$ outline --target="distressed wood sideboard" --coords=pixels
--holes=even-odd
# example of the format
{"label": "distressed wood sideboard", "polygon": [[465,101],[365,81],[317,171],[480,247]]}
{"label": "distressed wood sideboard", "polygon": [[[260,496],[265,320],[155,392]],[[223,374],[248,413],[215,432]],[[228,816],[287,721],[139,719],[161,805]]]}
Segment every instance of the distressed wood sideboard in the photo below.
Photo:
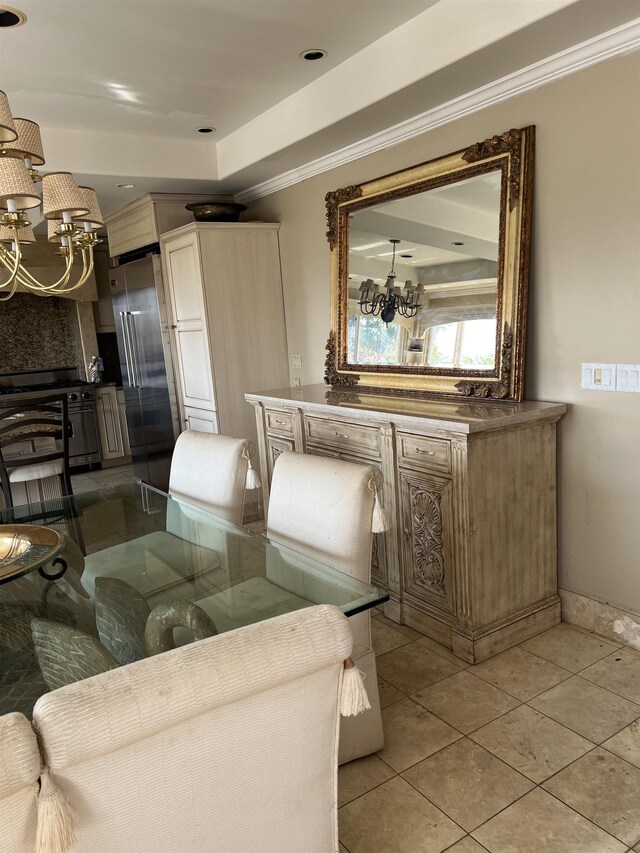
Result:
{"label": "distressed wood sideboard", "polygon": [[374,465],[381,471],[384,483],[382,499],[389,522],[388,532],[374,536],[371,580],[390,594],[384,613],[392,620],[415,627],[472,664],[490,657],[560,622],[560,603],[557,591],[556,454],[556,424],[568,408],[564,404],[539,402],[507,403],[432,400],[332,389],[321,384],[245,395],[255,408],[264,499],[267,508],[272,470],[277,457],[284,451],[306,452]]}

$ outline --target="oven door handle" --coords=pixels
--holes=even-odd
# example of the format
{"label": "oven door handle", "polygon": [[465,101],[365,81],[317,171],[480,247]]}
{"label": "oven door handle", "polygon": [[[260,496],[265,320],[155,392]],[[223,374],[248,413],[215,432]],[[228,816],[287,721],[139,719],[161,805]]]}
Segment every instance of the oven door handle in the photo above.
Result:
{"label": "oven door handle", "polygon": [[135,388],[130,348],[131,349],[128,322],[128,312],[120,311],[122,325],[125,361],[127,372],[127,380],[130,388]]}

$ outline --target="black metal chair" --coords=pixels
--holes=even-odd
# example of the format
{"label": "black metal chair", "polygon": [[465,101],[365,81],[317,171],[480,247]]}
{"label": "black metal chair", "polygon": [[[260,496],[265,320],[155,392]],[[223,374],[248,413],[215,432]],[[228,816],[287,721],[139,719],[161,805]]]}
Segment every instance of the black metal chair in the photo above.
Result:
{"label": "black metal chair", "polygon": [[[70,475],[69,458],[69,440],[72,429],[68,414],[68,403],[66,393],[27,401],[23,400],[19,404],[9,401],[0,401],[0,480],[6,507],[14,507],[11,484],[24,483],[55,476],[59,476],[63,496],[73,495]],[[34,452],[23,457],[17,456],[7,459],[6,449],[21,442],[32,441],[37,438],[48,438],[56,441],[56,450],[39,453],[34,444]]]}

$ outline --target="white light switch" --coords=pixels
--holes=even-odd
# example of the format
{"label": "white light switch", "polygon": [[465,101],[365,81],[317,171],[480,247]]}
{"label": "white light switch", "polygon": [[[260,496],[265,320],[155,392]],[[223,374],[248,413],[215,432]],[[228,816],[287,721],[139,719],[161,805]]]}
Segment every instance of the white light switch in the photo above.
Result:
{"label": "white light switch", "polygon": [[623,392],[635,392],[640,393],[640,365],[624,364],[618,364],[616,371],[616,390]]}
{"label": "white light switch", "polygon": [[581,385],[582,389],[589,390],[616,391],[616,364],[590,363],[582,363],[582,380]]}
{"label": "white light switch", "polygon": [[301,354],[292,354],[292,365],[293,369],[302,369],[302,363]]}

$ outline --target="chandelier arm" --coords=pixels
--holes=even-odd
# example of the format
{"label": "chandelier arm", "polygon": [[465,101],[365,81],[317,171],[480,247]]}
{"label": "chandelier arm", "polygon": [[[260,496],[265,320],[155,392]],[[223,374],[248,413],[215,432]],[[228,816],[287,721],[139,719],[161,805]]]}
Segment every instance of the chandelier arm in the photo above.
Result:
{"label": "chandelier arm", "polygon": [[43,293],[51,293],[55,291],[59,292],[69,281],[74,260],[73,250],[70,246],[66,259],[65,272],[57,281],[49,285],[46,285],[40,282],[21,264],[20,271],[25,281],[25,286]]}
{"label": "chandelier arm", "polygon": [[16,234],[16,250],[15,254],[7,250],[4,246],[0,246],[0,260],[5,267],[9,271],[10,275],[8,279],[0,284],[0,289],[5,287],[14,286],[11,295],[15,292],[15,285],[19,272],[21,257],[20,243],[17,239],[17,228],[13,227]]}
{"label": "chandelier arm", "polygon": [[93,270],[94,263],[92,246],[87,247],[81,247],[83,263],[83,267],[81,275],[78,281],[72,285],[67,287],[59,287],[42,295],[59,295],[69,293],[83,286],[87,281]]}

